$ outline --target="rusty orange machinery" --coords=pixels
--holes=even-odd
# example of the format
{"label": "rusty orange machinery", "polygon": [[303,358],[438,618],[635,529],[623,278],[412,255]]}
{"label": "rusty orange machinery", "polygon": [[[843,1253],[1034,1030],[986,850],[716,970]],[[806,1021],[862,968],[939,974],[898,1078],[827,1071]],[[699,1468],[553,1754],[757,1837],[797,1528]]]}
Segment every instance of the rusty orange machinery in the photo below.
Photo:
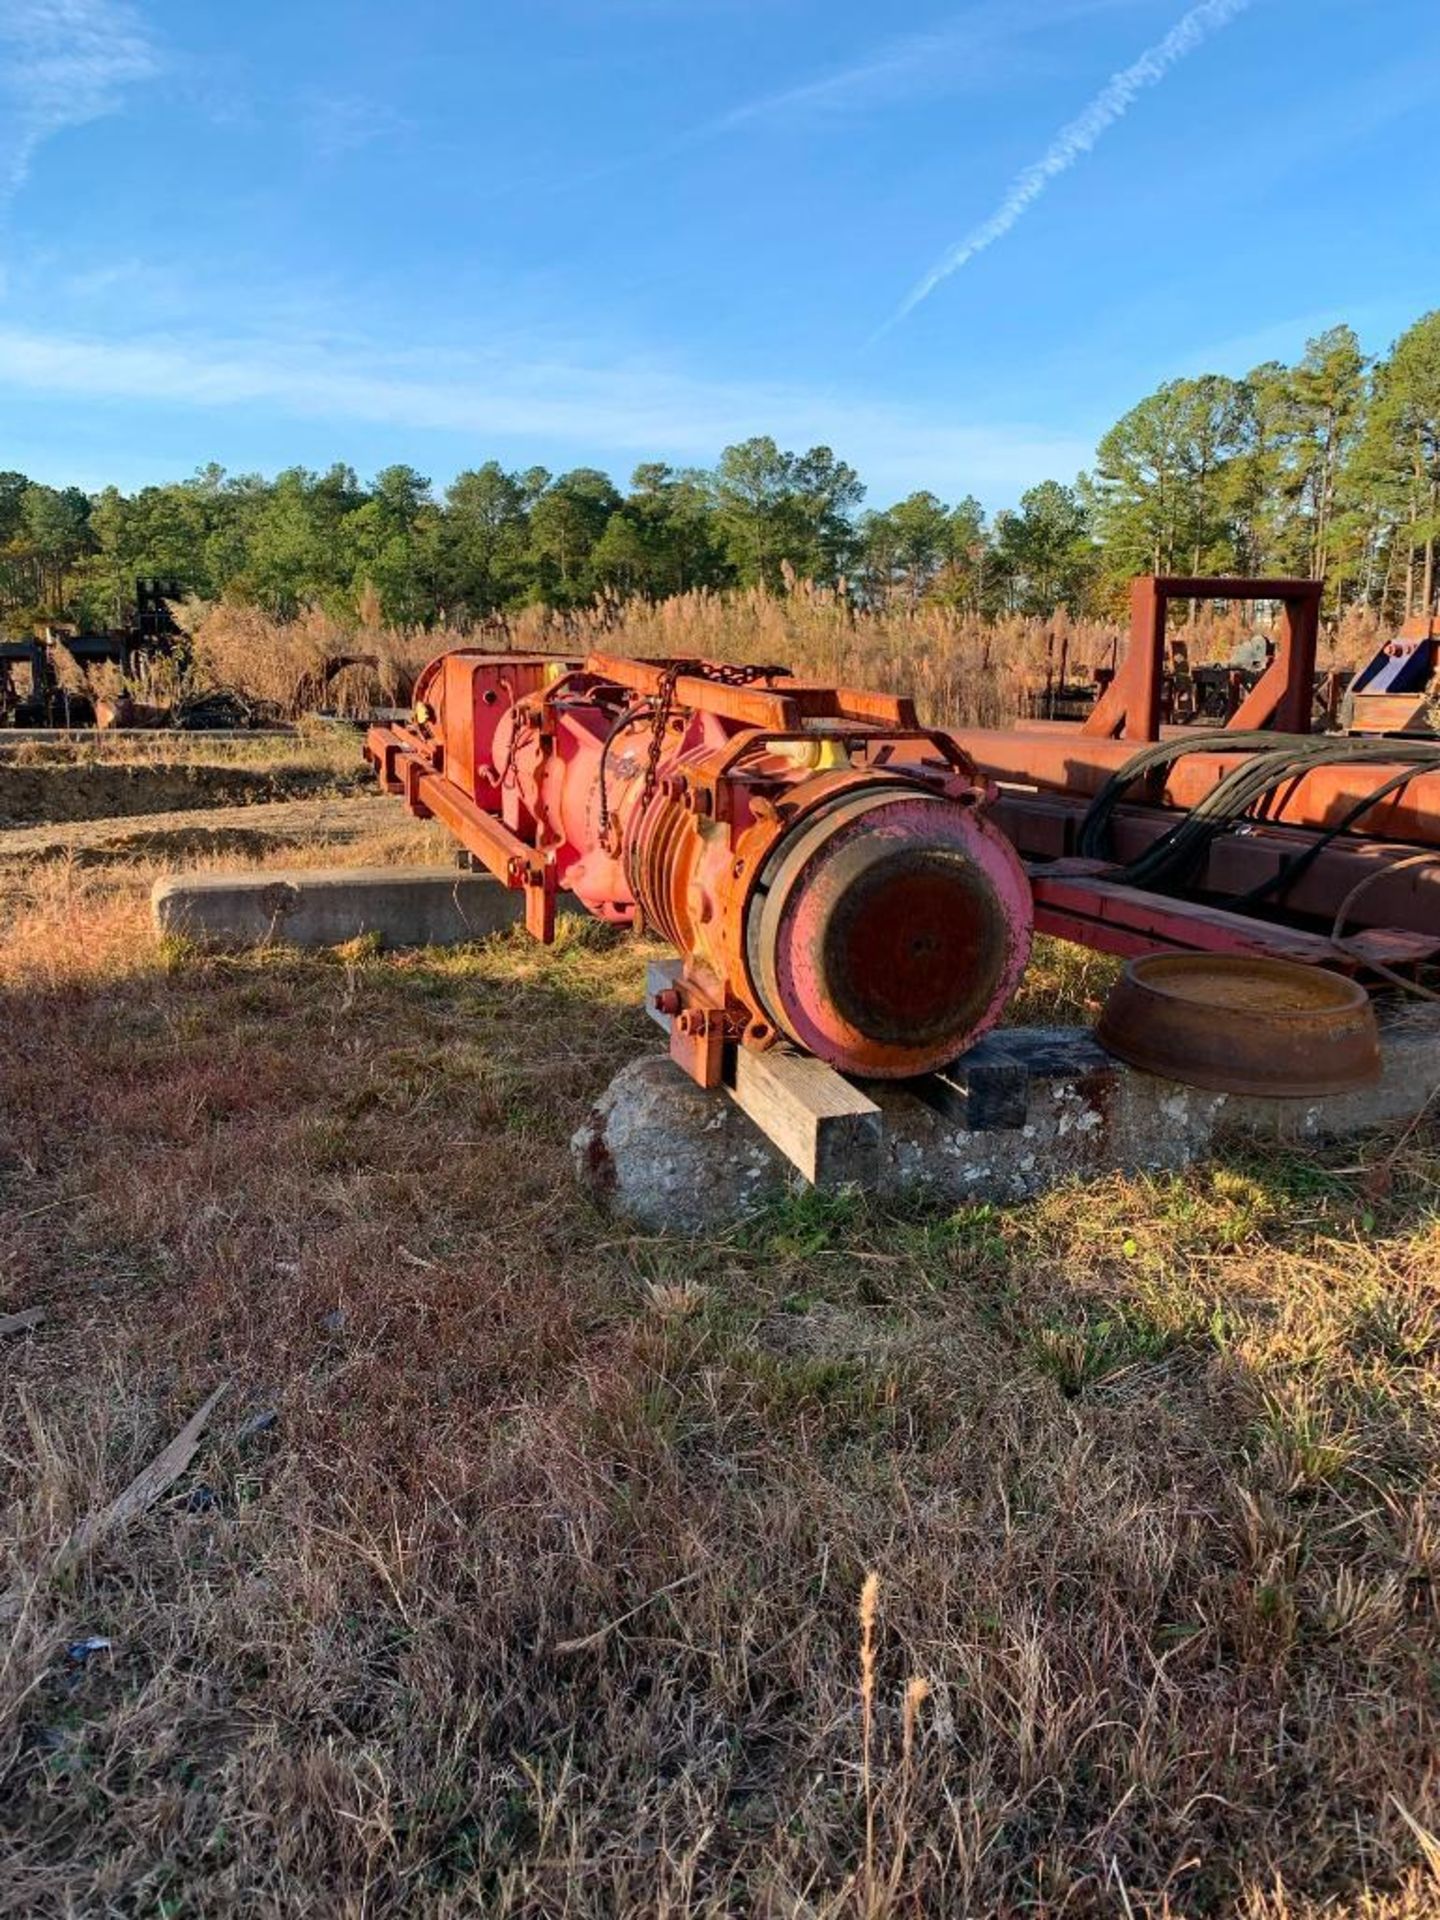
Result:
{"label": "rusty orange machinery", "polygon": [[1030,887],[1014,849],[985,816],[995,791],[949,736],[919,727],[908,699],[795,682],[780,669],[727,668],[697,661],[642,661],[597,654],[582,659],[458,650],[436,658],[416,682],[413,723],[371,728],[366,749],[386,790],[402,794],[413,813],[440,819],[483,866],[526,895],[526,925],[541,941],[552,938],[557,895],[564,890],[601,919],[657,932],[679,952],[684,966],[667,1004],[675,1059],[703,1086],[718,1084],[727,1042],[763,1049],[786,1040],[840,1069],[880,1079],[915,1076],[950,1061],[999,1017],[1027,965],[1032,923]]}
{"label": "rusty orange machinery", "polygon": [[[1030,865],[1039,930],[1119,954],[1136,955],[1170,947],[1265,954],[1325,964],[1418,966],[1440,952],[1440,746],[1433,741],[1313,735],[1321,580],[1143,576],[1132,582],[1130,642],[1119,670],[1083,725],[1033,724],[1006,729],[964,729],[952,736],[1002,792],[992,815]],[[1282,614],[1275,657],[1223,729],[1161,728],[1161,697],[1167,613],[1176,602],[1276,603]],[[1264,760],[1275,776],[1229,815],[1224,801]],[[1155,881],[1160,856],[1183,836],[1190,850],[1177,878]],[[1361,930],[1339,948],[1331,932],[1340,916]],[[1206,818],[1220,830],[1196,834],[1191,825]]]}

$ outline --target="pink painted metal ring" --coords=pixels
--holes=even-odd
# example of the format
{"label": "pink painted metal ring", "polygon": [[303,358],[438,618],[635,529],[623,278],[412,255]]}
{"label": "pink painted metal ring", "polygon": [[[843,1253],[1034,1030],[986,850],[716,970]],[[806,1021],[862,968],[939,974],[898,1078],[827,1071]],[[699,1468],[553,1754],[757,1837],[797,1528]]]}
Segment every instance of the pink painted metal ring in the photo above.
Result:
{"label": "pink painted metal ring", "polygon": [[954,1058],[997,1019],[1018,983],[1028,957],[1032,917],[1028,882],[1010,845],[969,806],[899,785],[845,796],[776,850],[766,891],[752,908],[757,979],[771,1020],[797,1044],[842,1070],[882,1078],[902,1078],[926,1072]]}

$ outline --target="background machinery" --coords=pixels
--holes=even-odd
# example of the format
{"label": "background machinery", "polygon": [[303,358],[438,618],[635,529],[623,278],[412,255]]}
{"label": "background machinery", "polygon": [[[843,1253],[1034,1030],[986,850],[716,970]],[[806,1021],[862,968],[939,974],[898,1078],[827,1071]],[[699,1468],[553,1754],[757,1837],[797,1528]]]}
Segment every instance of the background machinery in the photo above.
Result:
{"label": "background machinery", "polygon": [[1348,732],[1360,734],[1409,734],[1433,737],[1437,736],[1437,700],[1440,696],[1440,617],[1418,616],[1404,622],[1398,635],[1384,643],[1351,683],[1343,720]]}
{"label": "background machinery", "polygon": [[131,625],[88,633],[55,626],[19,638],[0,638],[0,724],[29,727],[89,725],[96,721],[96,701],[74,683],[87,667],[111,665],[128,681],[135,679],[151,659],[170,651],[182,636],[170,610],[170,602],[181,598],[184,588],[174,580],[143,576],[135,581],[135,618]]}
{"label": "background machinery", "polygon": [[[1002,792],[992,815],[1028,862],[1040,930],[1124,956],[1171,949],[1239,952],[1405,976],[1440,952],[1440,740],[1358,738],[1313,732],[1320,581],[1143,577],[1133,583],[1130,645],[1113,680],[1084,724],[962,730],[953,737]],[[1275,654],[1223,728],[1164,727],[1162,713],[1166,613],[1171,602],[1198,599],[1274,602],[1283,610]]]}

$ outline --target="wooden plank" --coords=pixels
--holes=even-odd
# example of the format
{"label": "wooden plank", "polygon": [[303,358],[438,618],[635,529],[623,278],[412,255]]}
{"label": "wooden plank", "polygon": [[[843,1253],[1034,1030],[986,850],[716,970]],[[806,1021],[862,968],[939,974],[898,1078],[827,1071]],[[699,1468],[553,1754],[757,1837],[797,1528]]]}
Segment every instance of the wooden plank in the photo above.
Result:
{"label": "wooden plank", "polygon": [[[844,1077],[816,1059],[779,1046],[763,1052],[741,1047],[728,1047],[724,1075],[725,1089],[731,1099],[811,1184],[828,1189],[851,1183],[870,1188],[879,1182],[884,1134],[882,1110]],[[678,959],[649,962],[646,980],[646,1012],[667,1035],[671,1020],[654,1007],[655,996],[676,984],[682,971]]]}
{"label": "wooden plank", "polygon": [[1036,1087],[1094,1086],[1097,1074],[1113,1078],[1117,1067],[1087,1028],[1054,1028],[1005,1028],[986,1034],[964,1054],[944,1068],[908,1083],[910,1091],[945,1118],[971,1132],[1018,1131],[1025,1126]]}
{"label": "wooden plank", "polygon": [[872,1187],[879,1183],[884,1130],[882,1109],[841,1075],[815,1058],[779,1046],[763,1052],[737,1046],[727,1076],[727,1090],[741,1109],[812,1185],[827,1189],[850,1184]]}

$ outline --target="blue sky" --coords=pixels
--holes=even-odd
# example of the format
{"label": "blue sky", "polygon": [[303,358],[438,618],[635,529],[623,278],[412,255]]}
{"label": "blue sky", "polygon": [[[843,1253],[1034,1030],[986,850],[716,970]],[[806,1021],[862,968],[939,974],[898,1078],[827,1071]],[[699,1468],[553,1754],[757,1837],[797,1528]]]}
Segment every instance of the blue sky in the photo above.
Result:
{"label": "blue sky", "polygon": [[1440,300],[1440,4],[1426,0],[1001,0],[880,7],[853,0],[259,0],[0,0],[0,466],[89,487],[177,478],[212,458],[237,471],[348,460],[363,473],[404,460],[441,482],[493,455],[508,465],[602,465],[623,480],[642,457],[707,465],[725,442],[766,430],[791,447],[824,442],[858,466],[877,505],[919,486],[1003,506],[1041,477],[1073,478],[1110,422],[1160,379],[1299,355],[1307,335],[1347,318],[1373,351]]}

